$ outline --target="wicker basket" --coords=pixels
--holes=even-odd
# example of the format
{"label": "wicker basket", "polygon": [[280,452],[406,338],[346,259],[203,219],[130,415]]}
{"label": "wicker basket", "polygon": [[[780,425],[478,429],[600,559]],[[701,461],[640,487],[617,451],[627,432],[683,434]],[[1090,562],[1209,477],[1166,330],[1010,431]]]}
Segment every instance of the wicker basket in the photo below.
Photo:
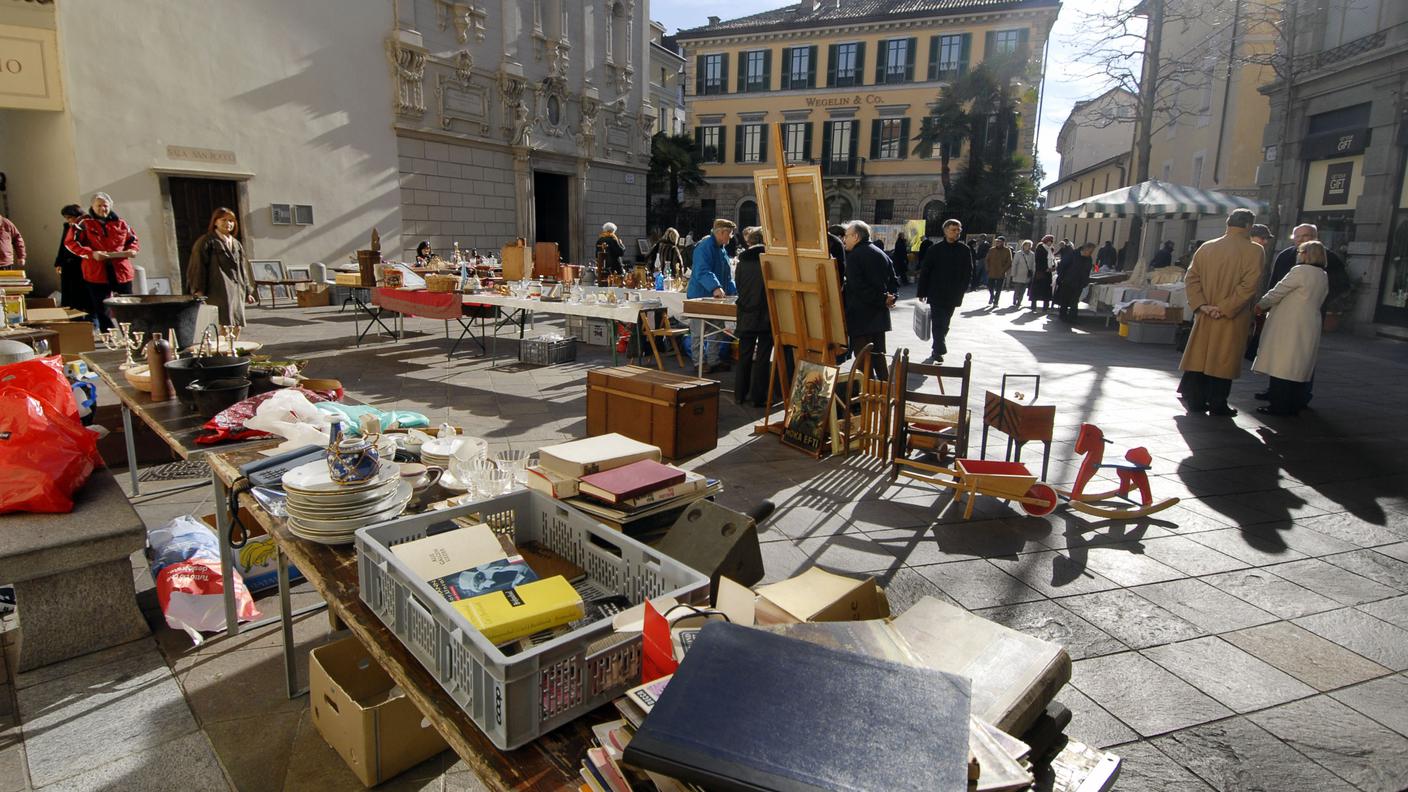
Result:
{"label": "wicker basket", "polygon": [[458,276],[450,275],[429,275],[425,278],[428,292],[443,293],[454,292],[459,290],[459,280]]}

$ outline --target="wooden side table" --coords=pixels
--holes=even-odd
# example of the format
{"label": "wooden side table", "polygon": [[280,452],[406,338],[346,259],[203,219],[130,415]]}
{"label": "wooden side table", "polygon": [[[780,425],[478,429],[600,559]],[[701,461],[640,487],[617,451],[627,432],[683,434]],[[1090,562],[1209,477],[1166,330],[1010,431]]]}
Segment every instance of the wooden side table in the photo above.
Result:
{"label": "wooden side table", "polygon": [[[1055,405],[1035,405],[1039,395],[1040,375],[1005,375],[1002,380],[1001,394],[986,392],[980,458],[985,459],[989,427],[1007,435],[1008,439],[1004,460],[1020,462],[1022,449],[1026,442],[1039,441],[1044,445],[1043,456],[1042,479],[1047,477],[1049,458],[1054,429]],[[1030,378],[1036,380],[1031,396],[1016,391],[1012,397],[1007,396],[1007,382],[1009,378]]]}

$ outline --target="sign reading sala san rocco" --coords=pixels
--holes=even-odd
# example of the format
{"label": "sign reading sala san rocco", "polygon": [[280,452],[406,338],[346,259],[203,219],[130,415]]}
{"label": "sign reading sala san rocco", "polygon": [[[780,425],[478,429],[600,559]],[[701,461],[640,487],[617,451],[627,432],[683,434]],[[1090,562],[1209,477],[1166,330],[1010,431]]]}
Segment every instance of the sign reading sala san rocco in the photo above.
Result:
{"label": "sign reading sala san rocco", "polygon": [[863,96],[858,94],[853,97],[847,96],[809,97],[805,99],[806,106],[819,108],[870,105],[882,104],[885,100],[885,96],[878,94],[867,94]]}

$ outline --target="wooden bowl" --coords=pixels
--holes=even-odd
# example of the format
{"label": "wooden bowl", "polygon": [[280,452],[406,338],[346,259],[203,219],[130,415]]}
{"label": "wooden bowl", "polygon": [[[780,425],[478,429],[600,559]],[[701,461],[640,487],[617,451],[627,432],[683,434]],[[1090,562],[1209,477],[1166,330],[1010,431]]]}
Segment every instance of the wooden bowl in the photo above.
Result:
{"label": "wooden bowl", "polygon": [[148,366],[144,364],[137,364],[137,365],[122,368],[123,375],[130,385],[136,389],[143,392],[150,393],[152,385]]}

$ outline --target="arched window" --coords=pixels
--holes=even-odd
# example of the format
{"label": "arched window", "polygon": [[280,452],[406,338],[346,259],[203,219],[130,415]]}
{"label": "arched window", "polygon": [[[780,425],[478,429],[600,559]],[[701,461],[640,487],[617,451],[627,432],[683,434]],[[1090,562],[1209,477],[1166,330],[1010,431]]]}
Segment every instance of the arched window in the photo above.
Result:
{"label": "arched window", "polygon": [[925,222],[925,235],[933,237],[942,235],[942,224],[945,206],[944,202],[936,199],[926,203],[923,208],[923,218]]}
{"label": "arched window", "polygon": [[738,224],[740,228],[745,228],[758,225],[759,219],[758,208],[756,202],[752,200],[747,200],[740,204],[738,211]]}

